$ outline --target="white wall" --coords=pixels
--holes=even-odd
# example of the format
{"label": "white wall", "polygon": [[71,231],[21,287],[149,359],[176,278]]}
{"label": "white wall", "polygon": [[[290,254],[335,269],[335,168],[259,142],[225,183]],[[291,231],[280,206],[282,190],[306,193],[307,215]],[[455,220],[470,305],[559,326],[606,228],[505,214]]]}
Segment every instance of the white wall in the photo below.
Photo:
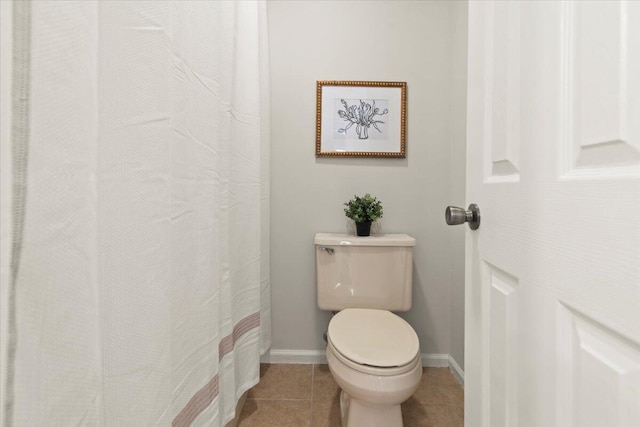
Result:
{"label": "white wall", "polygon": [[[6,396],[6,387],[8,339],[8,305],[10,270],[10,256],[6,256],[11,252],[12,185],[11,142],[11,109],[12,51],[13,11],[11,2],[0,2],[0,156],[0,169],[2,173],[2,179],[0,179],[0,254],[4,254],[0,259],[0,396]],[[4,400],[0,405],[0,424],[5,421],[4,406]]]}
{"label": "white wall", "polygon": [[[465,201],[466,151],[466,122],[467,56],[467,19],[468,3],[461,1],[452,1],[453,18],[451,26],[452,32],[451,110],[451,145],[450,188],[451,194],[450,203],[466,208],[471,201]],[[465,231],[469,228],[465,226],[450,227],[451,239],[451,259],[450,314],[450,346],[449,353],[462,369],[464,369],[464,308],[465,286]]]}
{"label": "white wall", "polygon": [[[459,333],[451,334],[451,320],[460,321],[451,312],[451,297],[460,295],[452,290],[452,281],[461,281],[460,272],[452,273],[452,268],[463,268],[463,264],[451,263],[452,239],[459,239],[461,235],[445,225],[443,212],[447,204],[464,202],[464,175],[453,174],[464,160],[464,149],[459,146],[464,130],[464,118],[454,117],[465,108],[452,105],[463,89],[453,89],[452,63],[460,64],[461,43],[453,44],[455,2],[399,1],[270,1],[268,5],[272,95],[272,193],[271,228],[273,350],[324,350],[323,334],[331,314],[320,311],[316,304],[313,236],[317,232],[347,232],[347,222],[341,204],[354,195],[369,192],[382,200],[384,207],[381,232],[407,232],[418,240],[415,248],[413,309],[403,315],[418,332],[423,353],[449,354],[452,347],[451,338],[461,341],[454,347],[461,347],[463,340]],[[315,85],[317,80],[358,80],[407,81],[408,87],[407,159],[315,158]],[[457,146],[450,145],[455,136]]]}

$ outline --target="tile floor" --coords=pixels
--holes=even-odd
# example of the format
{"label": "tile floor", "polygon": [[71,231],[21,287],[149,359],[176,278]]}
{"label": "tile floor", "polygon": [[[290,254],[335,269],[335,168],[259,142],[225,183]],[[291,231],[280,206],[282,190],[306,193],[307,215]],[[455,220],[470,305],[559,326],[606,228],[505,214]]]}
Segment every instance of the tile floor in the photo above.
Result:
{"label": "tile floor", "polygon": [[[250,390],[237,427],[340,427],[339,389],[326,365],[262,364],[260,383]],[[422,380],[418,389],[410,399],[402,405],[404,427],[463,427],[463,389],[455,379],[448,368],[423,368]]]}

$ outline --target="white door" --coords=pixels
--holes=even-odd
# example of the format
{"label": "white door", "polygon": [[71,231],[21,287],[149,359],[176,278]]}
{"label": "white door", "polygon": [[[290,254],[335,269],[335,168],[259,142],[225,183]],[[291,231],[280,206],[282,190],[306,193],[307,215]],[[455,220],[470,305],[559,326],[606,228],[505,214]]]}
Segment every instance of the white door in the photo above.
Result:
{"label": "white door", "polygon": [[479,204],[482,221],[479,230],[466,232],[466,297],[465,422],[467,426],[530,426],[587,427],[640,426],[640,1],[514,2],[471,2],[469,6],[469,41],[467,202]]}

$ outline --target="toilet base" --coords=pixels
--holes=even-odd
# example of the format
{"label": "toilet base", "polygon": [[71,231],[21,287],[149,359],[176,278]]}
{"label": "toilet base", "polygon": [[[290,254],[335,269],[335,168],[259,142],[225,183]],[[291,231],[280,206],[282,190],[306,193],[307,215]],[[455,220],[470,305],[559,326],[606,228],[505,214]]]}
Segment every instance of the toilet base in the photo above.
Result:
{"label": "toilet base", "polygon": [[372,427],[403,427],[401,405],[390,405],[382,406],[372,405],[362,401],[353,398],[342,390],[340,397],[341,419],[342,427],[359,427],[363,426]]}

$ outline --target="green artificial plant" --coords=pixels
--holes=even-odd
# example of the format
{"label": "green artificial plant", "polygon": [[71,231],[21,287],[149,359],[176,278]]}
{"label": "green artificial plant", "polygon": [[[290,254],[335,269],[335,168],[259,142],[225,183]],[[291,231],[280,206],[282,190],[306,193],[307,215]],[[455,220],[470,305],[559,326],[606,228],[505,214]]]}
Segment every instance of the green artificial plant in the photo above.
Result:
{"label": "green artificial plant", "polygon": [[345,203],[346,208],[344,210],[346,216],[357,223],[361,223],[369,221],[376,221],[383,216],[383,210],[381,202],[376,198],[367,193],[361,197],[354,195],[354,198]]}

